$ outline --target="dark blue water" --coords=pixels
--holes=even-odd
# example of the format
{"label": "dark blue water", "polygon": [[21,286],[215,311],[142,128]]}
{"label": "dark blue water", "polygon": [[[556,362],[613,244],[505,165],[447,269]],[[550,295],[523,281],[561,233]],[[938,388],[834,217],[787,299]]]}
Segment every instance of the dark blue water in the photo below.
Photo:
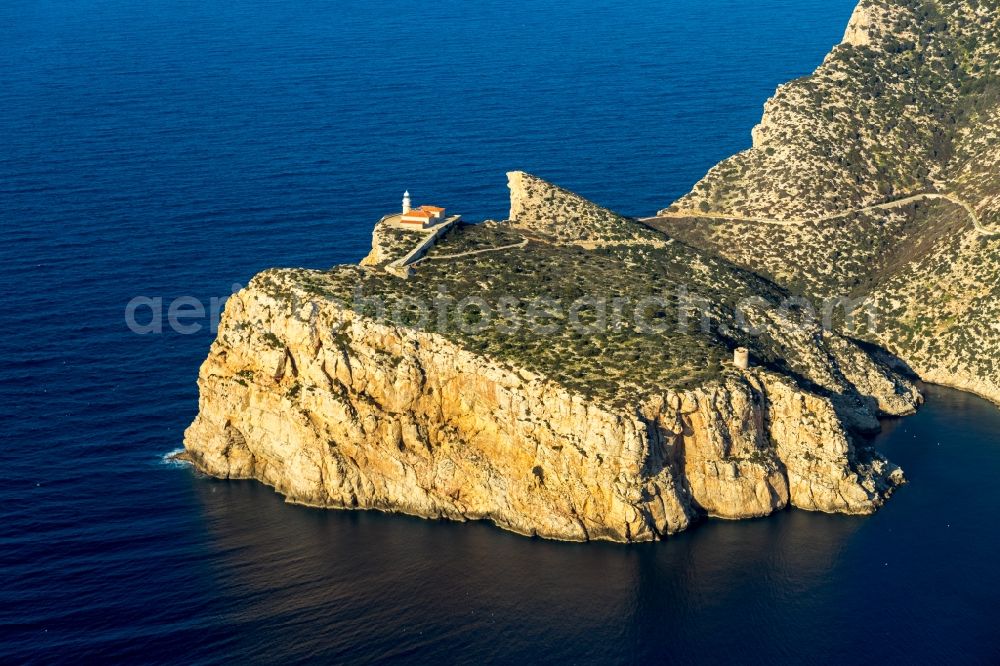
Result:
{"label": "dark blue water", "polygon": [[529,170],[628,214],[652,212],[683,192],[714,162],[747,145],[763,102],[778,83],[808,73],[842,34],[854,0],[666,1],[533,3],[514,0],[485,7],[455,0],[385,3],[182,0],[0,0],[0,499],[0,661],[122,658],[208,662],[287,659],[448,661],[554,659],[577,661],[802,659],[826,661],[1000,660],[995,628],[1000,591],[996,518],[1000,513],[1000,410],[960,393],[934,389],[920,415],[891,425],[879,444],[912,480],[880,514],[866,519],[787,512],[771,519],[737,524],[714,522],[664,543],[633,547],[559,544],[521,538],[481,524],[458,525],[367,513],[327,512],[286,505],[273,492],[251,482],[217,482],[162,463],[197,410],[195,378],[212,333],[134,335],[125,327],[124,307],[131,298],[223,297],[257,271],[274,265],[324,267],[361,258],[376,217],[396,207],[403,188],[474,218],[505,216],[505,170]]}

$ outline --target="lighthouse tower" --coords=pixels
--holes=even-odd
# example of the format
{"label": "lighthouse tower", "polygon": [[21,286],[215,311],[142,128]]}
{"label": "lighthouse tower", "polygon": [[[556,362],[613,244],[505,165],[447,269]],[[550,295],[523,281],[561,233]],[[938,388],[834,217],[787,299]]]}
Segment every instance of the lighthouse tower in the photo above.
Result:
{"label": "lighthouse tower", "polygon": [[407,189],[404,193],[402,201],[402,212],[404,215],[410,212],[411,208],[411,203],[410,194]]}

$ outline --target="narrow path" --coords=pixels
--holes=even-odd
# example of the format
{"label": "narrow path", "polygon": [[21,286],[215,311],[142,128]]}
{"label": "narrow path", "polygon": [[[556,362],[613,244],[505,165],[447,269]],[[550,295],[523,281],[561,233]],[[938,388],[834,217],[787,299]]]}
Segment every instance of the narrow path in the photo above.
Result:
{"label": "narrow path", "polygon": [[661,249],[666,247],[666,242],[656,239],[640,239],[636,240],[616,241],[567,241],[556,244],[566,246],[572,245],[588,250],[592,250],[600,248],[625,247],[635,247],[646,246]]}
{"label": "narrow path", "polygon": [[698,211],[679,211],[646,218],[639,218],[640,221],[645,222],[661,219],[695,218],[725,220],[768,224],[780,226],[797,226],[812,222],[826,222],[856,214],[880,210],[885,210],[903,206],[922,200],[944,200],[962,207],[969,215],[977,232],[987,237],[1000,237],[1000,230],[994,231],[989,230],[981,221],[971,205],[949,194],[933,193],[919,193],[892,201],[834,214],[813,218],[790,218],[784,219],[762,218],[756,218],[737,215],[725,215],[705,213]]}
{"label": "narrow path", "polygon": [[448,255],[424,256],[415,263],[430,260],[438,260],[455,259],[475,255],[506,250],[522,248],[526,247],[530,240],[526,238],[520,242],[503,246],[473,250]]}

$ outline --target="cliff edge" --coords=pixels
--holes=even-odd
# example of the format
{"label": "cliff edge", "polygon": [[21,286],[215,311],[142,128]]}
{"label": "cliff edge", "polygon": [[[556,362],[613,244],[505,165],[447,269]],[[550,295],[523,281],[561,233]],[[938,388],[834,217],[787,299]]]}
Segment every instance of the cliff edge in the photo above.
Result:
{"label": "cliff edge", "polygon": [[[217,338],[199,374],[199,414],[185,434],[185,458],[214,477],[259,479],[297,503],[323,507],[374,509],[456,520],[485,519],[514,532],[564,540],[646,541],[684,530],[704,516],[734,519],[764,516],[787,507],[854,514],[872,513],[903,480],[902,472],[867,445],[862,433],[878,429],[877,415],[912,413],[922,398],[910,382],[853,341],[794,317],[779,305],[787,293],[768,281],[523,172],[510,173],[512,220],[455,227],[404,278],[367,265],[339,267],[330,271],[270,270],[228,300]],[[727,361],[736,345],[750,348],[755,366],[743,371]],[[737,312],[729,307],[734,297],[752,303]]]}

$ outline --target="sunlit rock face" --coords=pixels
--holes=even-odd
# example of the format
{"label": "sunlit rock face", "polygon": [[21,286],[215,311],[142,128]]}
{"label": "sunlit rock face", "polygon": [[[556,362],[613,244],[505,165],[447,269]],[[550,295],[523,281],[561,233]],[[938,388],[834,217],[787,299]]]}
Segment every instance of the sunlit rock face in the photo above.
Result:
{"label": "sunlit rock face", "polygon": [[998,1],[862,0],[851,17],[844,39],[812,74],[781,86],[765,105],[763,119],[752,131],[753,147],[716,165],[689,193],[672,204],[655,226],[671,236],[743,266],[817,302],[832,296],[868,300],[877,319],[872,325],[841,331],[889,350],[922,379],[970,391],[1000,404],[1000,213],[1000,8]]}

